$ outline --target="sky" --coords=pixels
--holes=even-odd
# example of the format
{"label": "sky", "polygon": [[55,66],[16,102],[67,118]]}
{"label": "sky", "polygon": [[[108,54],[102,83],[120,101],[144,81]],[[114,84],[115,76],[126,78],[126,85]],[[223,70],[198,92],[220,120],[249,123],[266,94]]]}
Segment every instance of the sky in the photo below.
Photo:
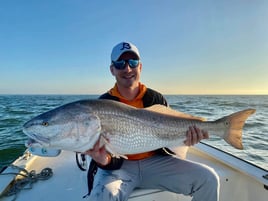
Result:
{"label": "sky", "polygon": [[141,80],[146,86],[154,89],[164,94],[268,94],[268,0],[165,0],[116,0],[112,1],[96,0],[0,0],[0,94],[101,94],[113,87],[115,80],[109,71],[111,49],[119,42],[126,41],[134,43],[139,49],[143,66]]}

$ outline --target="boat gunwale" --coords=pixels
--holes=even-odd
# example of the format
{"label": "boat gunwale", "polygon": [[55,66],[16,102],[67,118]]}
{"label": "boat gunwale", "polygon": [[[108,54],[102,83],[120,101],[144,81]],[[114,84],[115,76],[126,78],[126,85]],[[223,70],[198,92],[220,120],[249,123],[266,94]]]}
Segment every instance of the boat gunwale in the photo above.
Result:
{"label": "boat gunwale", "polygon": [[194,145],[196,146],[190,147],[195,151],[200,151],[204,154],[209,156],[220,163],[224,164],[235,170],[240,172],[252,178],[261,183],[266,187],[268,186],[268,179],[265,178],[268,173],[268,170],[265,169],[257,165],[238,157],[232,154],[222,150],[218,148],[203,142],[199,142],[201,143]]}

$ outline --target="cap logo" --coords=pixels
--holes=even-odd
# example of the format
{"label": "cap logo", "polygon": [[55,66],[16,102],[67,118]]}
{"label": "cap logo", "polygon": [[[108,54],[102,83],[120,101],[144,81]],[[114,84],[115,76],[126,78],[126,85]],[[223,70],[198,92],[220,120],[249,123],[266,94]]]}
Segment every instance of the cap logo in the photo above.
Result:
{"label": "cap logo", "polygon": [[123,47],[119,50],[130,49],[131,49],[131,47],[129,43],[123,43],[122,46]]}

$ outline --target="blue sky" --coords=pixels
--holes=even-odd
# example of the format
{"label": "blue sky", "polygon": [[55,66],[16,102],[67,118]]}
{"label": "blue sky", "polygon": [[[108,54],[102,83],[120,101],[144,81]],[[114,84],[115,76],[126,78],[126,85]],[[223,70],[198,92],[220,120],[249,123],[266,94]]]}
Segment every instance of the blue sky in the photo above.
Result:
{"label": "blue sky", "polygon": [[11,0],[0,2],[0,94],[99,94],[105,92],[114,85],[114,78],[109,72],[110,56],[112,47],[122,41],[129,41],[135,44],[140,50],[143,67],[141,81],[149,87],[153,88],[165,94],[268,94],[268,0],[203,0],[169,0],[165,1],[155,0],[137,0],[133,1],[121,0],[110,1],[72,0]]}

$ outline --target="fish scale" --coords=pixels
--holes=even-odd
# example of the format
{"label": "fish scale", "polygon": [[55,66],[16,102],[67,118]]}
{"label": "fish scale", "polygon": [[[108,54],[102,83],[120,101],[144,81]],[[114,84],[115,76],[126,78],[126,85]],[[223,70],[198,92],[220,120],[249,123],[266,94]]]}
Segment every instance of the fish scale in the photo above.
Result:
{"label": "fish scale", "polygon": [[[120,118],[121,119],[116,119],[110,123],[102,123],[104,124],[102,129],[106,131],[103,135],[113,145],[113,149],[115,153],[124,153],[128,154],[139,153],[156,149],[162,147],[170,146],[174,146],[180,144],[186,137],[186,132],[189,128],[190,125],[194,125],[205,130],[214,130],[214,127],[219,129],[219,125],[215,125],[218,123],[210,122],[204,122],[196,120],[192,121],[185,119],[181,119],[179,122],[177,117],[169,116],[162,117],[162,113],[158,118],[158,113],[150,116],[140,113],[137,119],[137,115],[128,116],[128,119]],[[101,122],[105,122],[106,118],[102,119],[101,117]],[[120,125],[117,129],[112,125]],[[121,132],[114,132],[119,130]],[[131,124],[128,122],[133,122]]]}

